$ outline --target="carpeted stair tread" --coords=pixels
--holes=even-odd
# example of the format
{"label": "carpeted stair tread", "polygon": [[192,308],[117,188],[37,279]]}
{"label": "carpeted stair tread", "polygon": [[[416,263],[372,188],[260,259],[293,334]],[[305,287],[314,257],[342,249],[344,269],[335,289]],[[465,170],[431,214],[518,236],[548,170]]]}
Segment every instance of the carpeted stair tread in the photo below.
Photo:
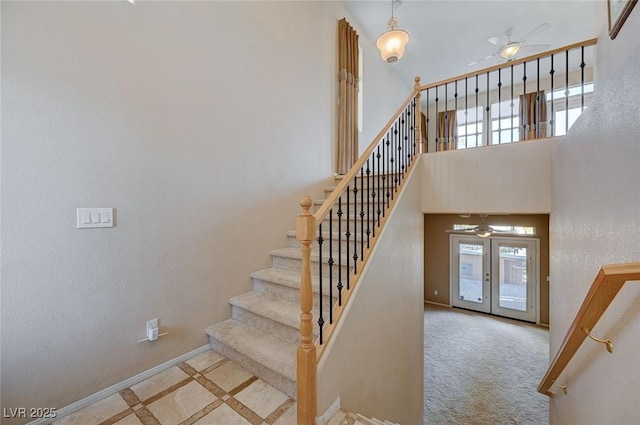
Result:
{"label": "carpeted stair tread", "polygon": [[[302,260],[302,256],[301,249],[296,247],[288,247],[282,248],[275,249],[271,251],[271,255],[280,257],[296,259]],[[329,259],[329,253],[323,250],[323,254],[322,261],[326,263]],[[314,256],[312,252],[311,261],[313,262],[317,262],[317,250]],[[338,253],[334,251],[333,256],[334,260],[337,265],[338,257]],[[346,252],[342,252],[342,255],[346,255]],[[344,264],[346,266],[346,259]]]}
{"label": "carpeted stair tread", "polygon": [[297,344],[292,344],[233,319],[228,319],[205,329],[208,335],[270,369],[294,381],[296,380],[296,354]]}
{"label": "carpeted stair tread", "polygon": [[[231,298],[229,302],[233,305],[258,315],[272,320],[293,328],[299,329],[299,320],[301,311],[299,304],[284,300],[283,299],[255,291],[250,291]],[[314,317],[318,317],[318,311],[313,311]]]}
{"label": "carpeted stair tread", "polygon": [[[300,290],[300,284],[301,272],[275,268],[267,268],[251,273],[250,277],[296,289]],[[318,276],[316,275],[312,275],[312,288],[314,293],[319,293]],[[329,279],[323,277],[323,291],[324,295],[329,295]]]}

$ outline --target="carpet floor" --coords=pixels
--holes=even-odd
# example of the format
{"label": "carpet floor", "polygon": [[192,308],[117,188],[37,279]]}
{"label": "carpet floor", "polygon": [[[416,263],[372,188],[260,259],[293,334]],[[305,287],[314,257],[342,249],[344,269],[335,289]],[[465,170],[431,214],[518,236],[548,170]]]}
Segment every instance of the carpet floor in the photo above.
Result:
{"label": "carpet floor", "polygon": [[547,397],[536,391],[537,385],[544,375],[548,366],[548,330],[534,325],[484,314],[426,304],[424,319],[424,425],[486,425],[547,425],[549,416]]}

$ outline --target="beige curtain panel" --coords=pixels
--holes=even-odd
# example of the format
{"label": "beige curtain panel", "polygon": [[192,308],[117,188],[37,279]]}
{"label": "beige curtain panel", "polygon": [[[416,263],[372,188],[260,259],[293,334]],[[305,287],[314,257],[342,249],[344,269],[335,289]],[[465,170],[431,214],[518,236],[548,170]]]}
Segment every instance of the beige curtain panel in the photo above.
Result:
{"label": "beige curtain panel", "polygon": [[338,111],[338,144],[337,173],[346,174],[356,161],[358,157],[358,86],[359,80],[358,67],[358,35],[348,22],[344,18],[339,21],[338,30],[338,75],[339,87],[338,100],[339,104]]}
{"label": "beige curtain panel", "polygon": [[[537,92],[524,94],[519,96],[520,107],[519,112],[519,117],[520,121],[519,132],[520,140],[526,140],[546,137],[547,107],[544,90]],[[538,93],[540,101],[535,100]]]}
{"label": "beige curtain panel", "polygon": [[452,110],[448,111],[438,112],[437,123],[438,150],[452,150],[456,148],[455,142],[457,137],[457,133],[456,110]]}

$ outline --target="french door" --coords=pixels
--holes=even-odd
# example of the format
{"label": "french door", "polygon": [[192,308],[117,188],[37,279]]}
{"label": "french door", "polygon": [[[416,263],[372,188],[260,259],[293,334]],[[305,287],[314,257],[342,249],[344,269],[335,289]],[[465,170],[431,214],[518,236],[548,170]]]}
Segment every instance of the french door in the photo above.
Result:
{"label": "french door", "polygon": [[482,238],[472,235],[450,235],[451,255],[451,301],[453,306],[533,322],[537,322],[537,310],[539,263],[537,255],[539,240],[531,238],[494,237]]}

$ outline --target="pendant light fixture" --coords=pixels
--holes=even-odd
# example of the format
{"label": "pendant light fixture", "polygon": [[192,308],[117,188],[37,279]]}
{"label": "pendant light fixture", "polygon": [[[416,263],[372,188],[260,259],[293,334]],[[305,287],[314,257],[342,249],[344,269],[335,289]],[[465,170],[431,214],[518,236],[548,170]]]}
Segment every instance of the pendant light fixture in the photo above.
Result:
{"label": "pendant light fixture", "polygon": [[393,14],[394,6],[402,3],[398,0],[392,0],[391,17],[387,23],[388,27],[386,32],[379,36],[376,42],[376,45],[380,52],[382,59],[389,63],[393,63],[399,60],[403,55],[405,47],[409,40],[409,34],[405,31],[398,28],[398,20]]}

